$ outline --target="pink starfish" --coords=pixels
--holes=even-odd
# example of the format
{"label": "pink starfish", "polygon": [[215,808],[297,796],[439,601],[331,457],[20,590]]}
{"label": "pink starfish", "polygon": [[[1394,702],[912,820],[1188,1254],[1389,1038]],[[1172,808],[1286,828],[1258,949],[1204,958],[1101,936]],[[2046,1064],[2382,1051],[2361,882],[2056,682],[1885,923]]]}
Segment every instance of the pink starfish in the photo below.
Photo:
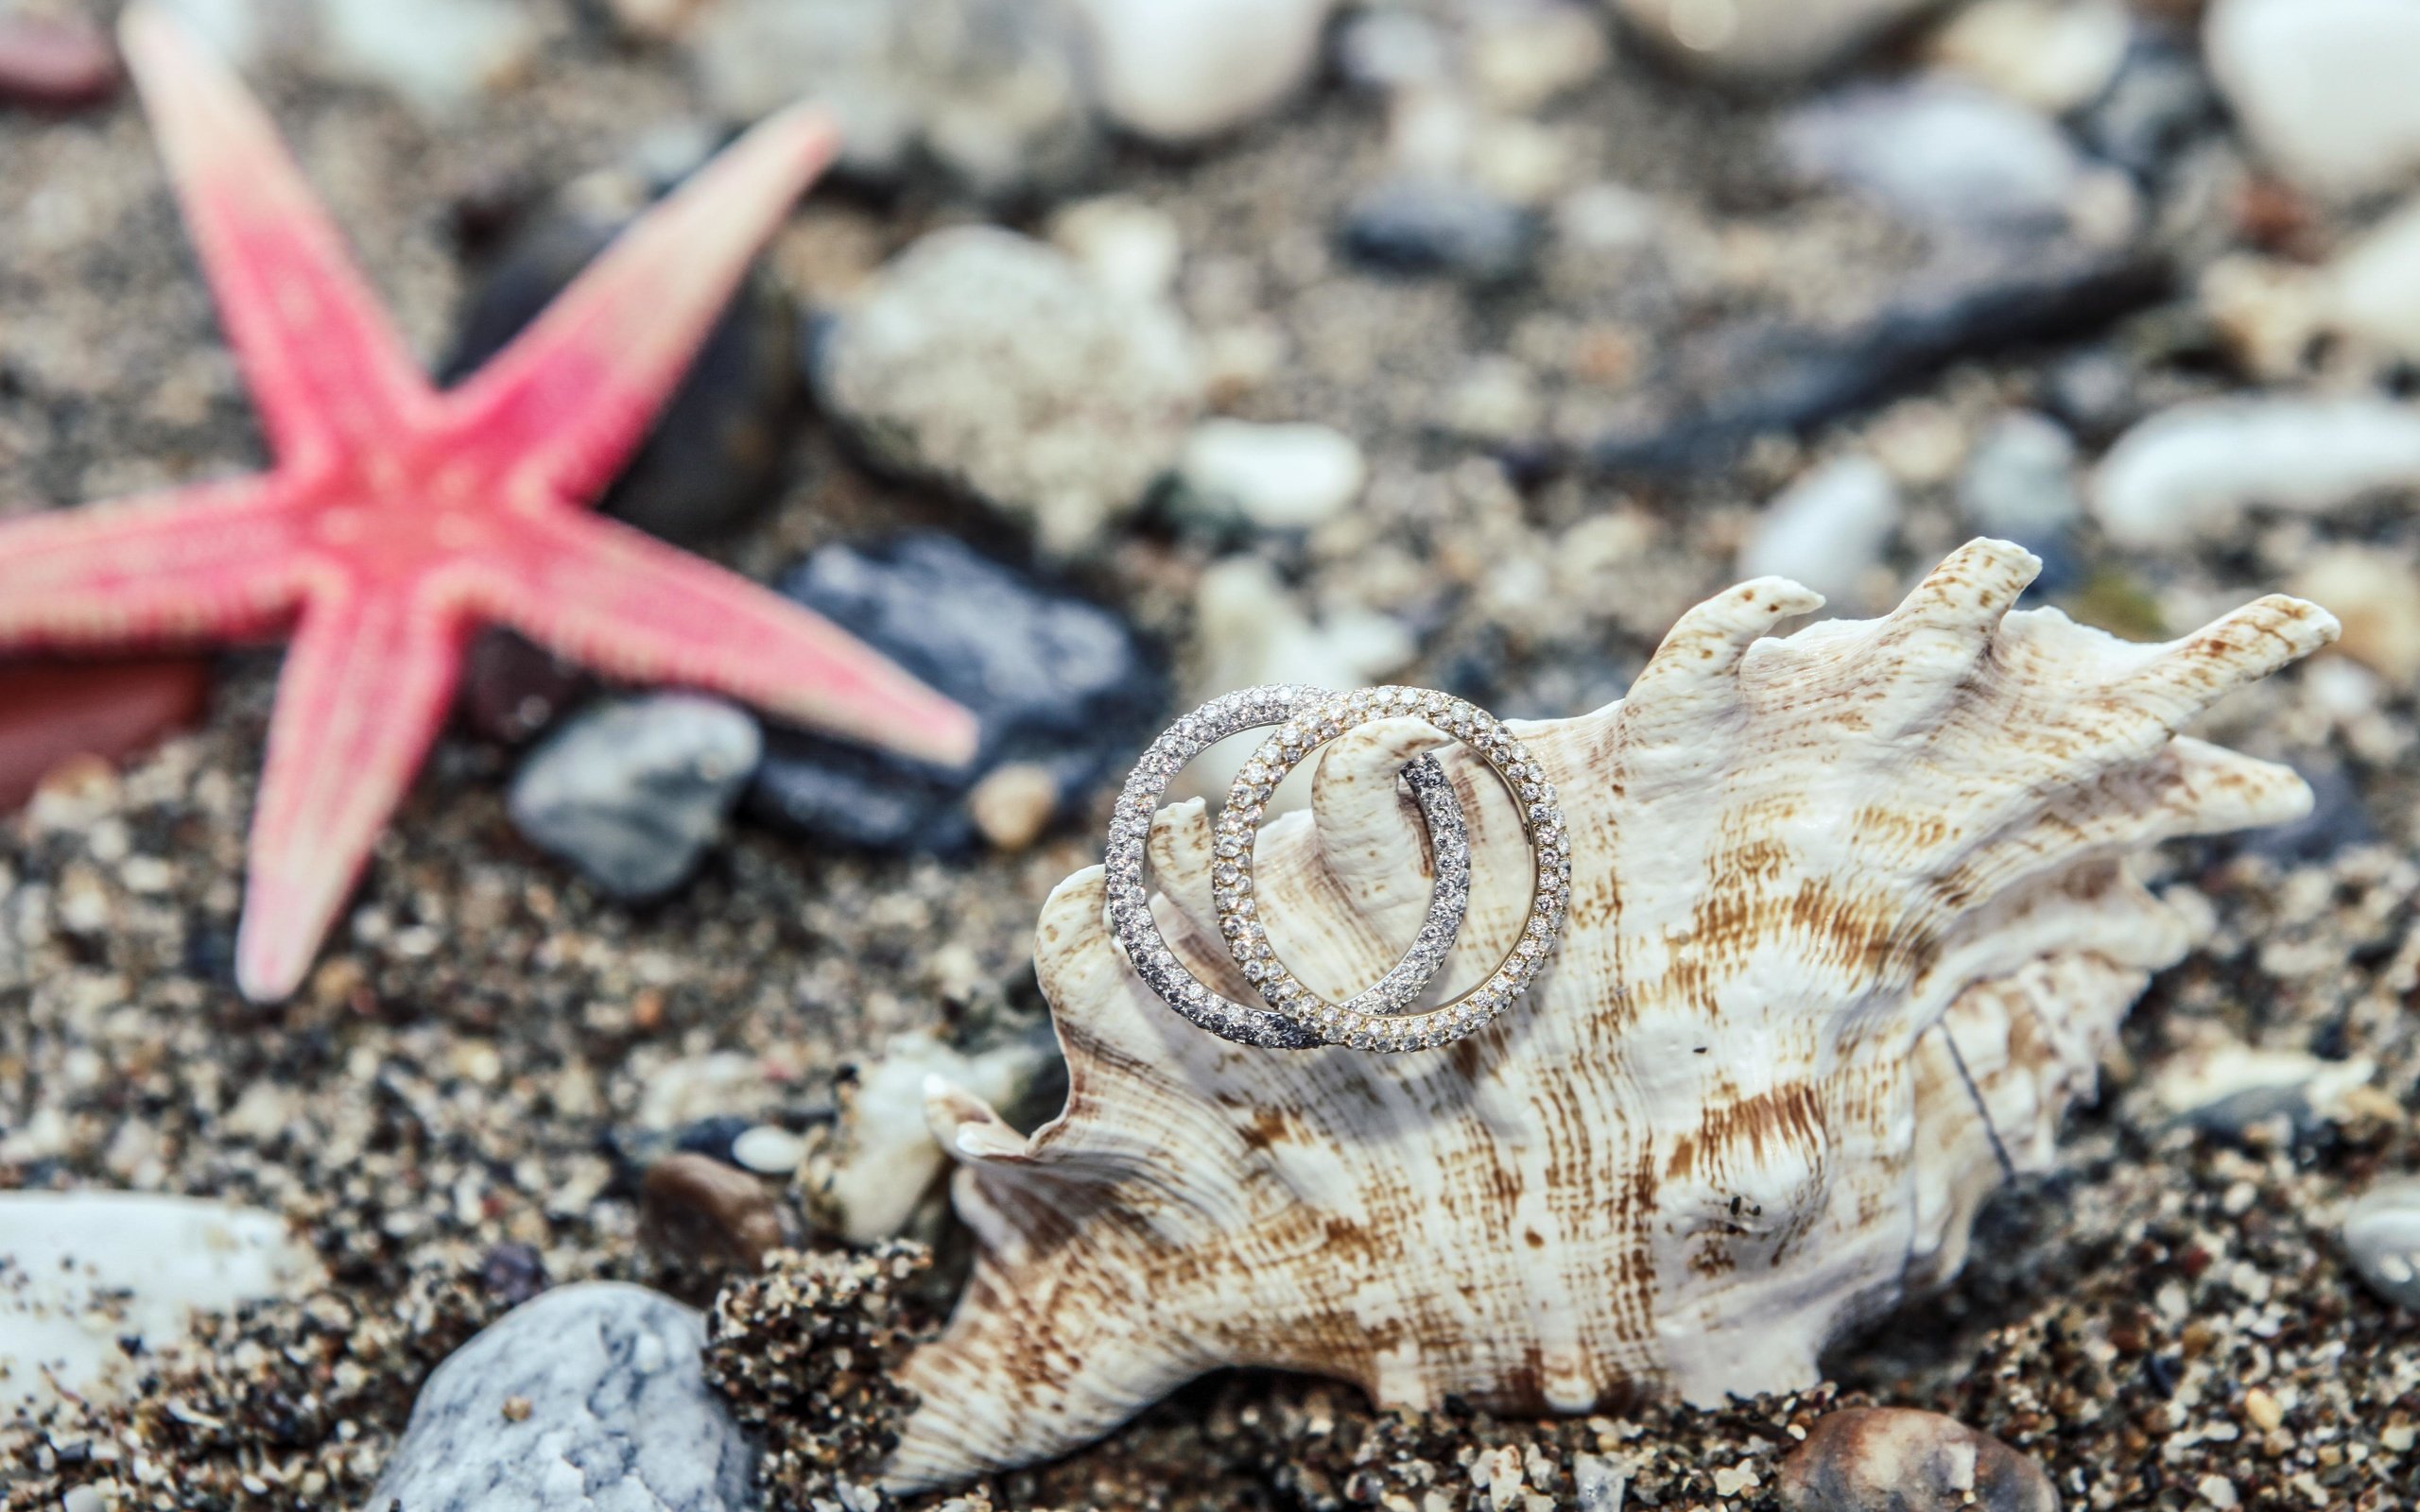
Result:
{"label": "pink starfish", "polygon": [[162,13],[134,6],[120,36],[276,460],[268,473],[0,525],[0,652],[229,639],[291,627],[252,827],[236,972],[243,992],[264,1002],[292,992],[447,715],[471,629],[497,621],[613,677],[712,689],[802,723],[942,763],[963,762],[975,747],[974,718],[828,622],[744,579],[584,509],[637,446],[756,249],[835,151],[835,133],[821,115],[795,109],[762,123],[631,229],[505,351],[461,386],[440,394],[411,359],[259,109],[231,75]]}

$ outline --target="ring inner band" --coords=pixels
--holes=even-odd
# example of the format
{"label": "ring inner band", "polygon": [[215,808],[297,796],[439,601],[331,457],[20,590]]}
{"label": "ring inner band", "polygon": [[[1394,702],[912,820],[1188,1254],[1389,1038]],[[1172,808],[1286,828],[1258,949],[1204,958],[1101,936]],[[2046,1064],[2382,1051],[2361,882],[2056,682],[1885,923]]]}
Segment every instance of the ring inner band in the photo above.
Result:
{"label": "ring inner band", "polygon": [[[1570,869],[1568,840],[1551,784],[1514,737],[1484,711],[1433,691],[1391,686],[1334,698],[1294,715],[1288,727],[1313,738],[1271,743],[1237,774],[1213,841],[1222,868],[1214,874],[1214,901],[1230,953],[1271,1006],[1291,1022],[1331,1042],[1381,1050],[1423,1049],[1448,1042],[1482,1026],[1516,1000],[1553,952],[1564,921]],[[1374,719],[1415,718],[1475,750],[1512,796],[1537,865],[1523,929],[1500,966],[1474,988],[1425,1013],[1373,1013],[1364,1004],[1370,992],[1335,1004],[1301,984],[1278,958],[1257,916],[1251,882],[1258,801],[1302,760],[1345,730]]]}
{"label": "ring inner band", "polygon": [[[1243,730],[1287,725],[1300,713],[1325,706],[1336,698],[1329,691],[1300,684],[1246,689],[1213,700],[1173,724],[1139,760],[1117,802],[1105,861],[1111,927],[1141,978],[1168,1005],[1199,1025],[1231,1040],[1265,1048],[1308,1048],[1328,1041],[1270,1007],[1247,1005],[1226,997],[1192,976],[1167,944],[1150,907],[1146,879],[1148,843],[1151,823],[1168,782],[1204,748]],[[1378,984],[1352,1000],[1366,1014],[1385,1014],[1417,1000],[1456,939],[1468,902],[1468,829],[1460,801],[1439,764],[1426,755],[1408,765],[1403,774],[1429,828],[1437,870],[1428,910],[1412,948]],[[1262,798],[1247,800],[1254,826],[1262,816]],[[1214,889],[1230,858],[1213,859]]]}

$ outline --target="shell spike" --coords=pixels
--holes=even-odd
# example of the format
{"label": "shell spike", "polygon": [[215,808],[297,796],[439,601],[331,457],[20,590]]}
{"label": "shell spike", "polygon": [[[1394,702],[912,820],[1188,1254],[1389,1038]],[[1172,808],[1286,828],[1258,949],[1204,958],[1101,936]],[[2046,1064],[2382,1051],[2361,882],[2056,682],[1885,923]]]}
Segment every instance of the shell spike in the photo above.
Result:
{"label": "shell spike", "polygon": [[1931,631],[1979,650],[2024,591],[2038,576],[2043,564],[2036,555],[2004,540],[1979,538],[1964,544],[1925,576],[1883,623],[1901,641]]}
{"label": "shell spike", "polygon": [[2159,837],[2215,834],[2294,821],[2309,813],[2315,799],[2300,774],[2282,765],[2256,760],[2214,745],[2187,737],[2178,737],[2150,764],[2150,771],[2160,791],[2160,803],[2168,817]]}
{"label": "shell spike", "polygon": [[1030,1156],[1030,1141],[1009,1125],[990,1105],[971,1091],[936,1074],[927,1076],[923,1089],[925,1122],[937,1143],[952,1160],[964,1164],[1020,1161]]}
{"label": "shell spike", "polygon": [[[1218,938],[1217,910],[1213,895],[1214,841],[1203,799],[1191,799],[1165,807],[1155,816],[1146,848],[1157,887],[1184,919],[1191,935],[1202,942]],[[1226,952],[1218,949],[1205,954],[1222,961]]]}
{"label": "shell spike", "polygon": [[2198,632],[2163,645],[2149,668],[2129,679],[2129,694],[2170,732],[2238,688],[2257,680],[2337,640],[2342,627],[2334,616],[2316,605],[2286,595],[2270,594],[2232,611]]}
{"label": "shell spike", "polygon": [[1671,747],[1678,753],[1720,742],[1725,728],[1745,715],[1738,678],[1740,666],[1751,646],[1784,619],[1820,610],[1825,602],[1822,594],[1789,580],[1768,576],[1745,582],[1686,611],[1668,631],[1619,707],[1619,719],[1607,732],[1613,742],[1637,751]]}
{"label": "shell spike", "polygon": [[1874,630],[1875,681],[1890,689],[1875,723],[1885,738],[1897,738],[1924,726],[1958,705],[1962,686],[1990,653],[2000,623],[2042,568],[2038,557],[2005,541],[1980,537],[1959,549],[1926,576]]}

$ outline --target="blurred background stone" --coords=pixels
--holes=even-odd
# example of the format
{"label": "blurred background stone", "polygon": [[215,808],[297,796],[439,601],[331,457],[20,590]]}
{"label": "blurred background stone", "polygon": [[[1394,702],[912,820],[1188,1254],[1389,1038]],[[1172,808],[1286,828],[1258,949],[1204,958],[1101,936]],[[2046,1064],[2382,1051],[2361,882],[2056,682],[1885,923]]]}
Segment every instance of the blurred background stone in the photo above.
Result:
{"label": "blurred background stone", "polygon": [[[601,502],[605,511],[667,540],[690,544],[728,530],[764,505],[798,390],[790,312],[773,283],[760,275],[751,278],[709,335],[683,381],[638,452]],[[441,377],[452,380],[477,369],[507,343],[584,268],[621,228],[617,221],[575,213],[544,215],[514,236],[496,257],[465,309]]]}
{"label": "blurred background stone", "polygon": [[597,706],[570,720],[527,758],[513,781],[508,805],[515,826],[534,844],[575,866],[583,876],[613,897],[634,902],[661,897],[688,878],[758,766],[763,739],[748,713],[717,699],[683,694],[658,694]]}
{"label": "blurred background stone", "polygon": [[1138,506],[1150,484],[1174,462],[1203,396],[1191,336],[1177,315],[1159,304],[1128,301],[1092,282],[1064,253],[997,228],[967,227],[932,233],[886,266],[871,292],[812,342],[810,369],[821,402],[879,465],[966,491],[1030,527],[1046,555],[1071,558],[1099,550],[1112,525]]}
{"label": "blurred background stone", "polygon": [[[793,730],[773,730],[748,800],[752,814],[813,836],[876,850],[959,850],[973,843],[978,829],[967,800],[994,773],[1015,766],[1049,780],[1051,817],[1064,812],[1110,776],[1115,764],[1146,740],[1168,697],[1165,675],[1146,643],[1116,615],[1040,578],[982,557],[949,537],[921,533],[863,545],[834,544],[818,550],[779,583],[785,593],[839,625],[977,715],[982,741],[974,764],[959,773]],[[1030,812],[1011,822],[999,813],[996,790],[988,802],[999,844],[1029,836]]]}

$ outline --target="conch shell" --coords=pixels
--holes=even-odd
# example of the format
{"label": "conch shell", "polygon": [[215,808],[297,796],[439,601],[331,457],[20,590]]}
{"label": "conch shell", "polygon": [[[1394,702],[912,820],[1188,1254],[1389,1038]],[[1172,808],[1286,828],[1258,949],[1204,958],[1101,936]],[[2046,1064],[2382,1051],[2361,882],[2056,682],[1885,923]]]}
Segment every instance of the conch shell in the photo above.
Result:
{"label": "conch shell", "polygon": [[[2336,621],[2304,601],[2269,596],[2179,642],[2129,644],[2047,610],[2008,612],[2040,564],[2015,545],[1980,540],[1957,552],[1888,617],[1759,637],[1822,599],[1777,577],[1744,583],[1684,615],[1623,700],[1584,716],[1515,728],[1563,795],[1576,858],[1567,942],[1524,1003],[1472,1039],[1424,1054],[1253,1050],[1210,1036],[1157,1001],[1111,941],[1098,868],[1063,883],[1040,918],[1036,957],[1071,1072],[1065,1110],[1028,1139],[965,1092],[930,1086],[926,1114],[959,1168],[953,1196],[981,1252],[946,1331],[907,1357],[900,1382],[921,1396],[883,1474],[894,1489],[924,1488],[1055,1455],[1104,1433],[1188,1378],[1223,1366],[1278,1366],[1355,1381],[1382,1404],[1432,1405],[1451,1394],[1502,1413],[1580,1412],[1641,1395],[1697,1400],[1811,1383],[1825,1341],[1957,1269],[1978,1202],[2009,1171],[2043,1168],[2062,1109],[2090,1087],[2098,1052],[2149,978],[2187,950],[2187,925],[2127,873],[2128,859],[2163,838],[2279,822],[2306,812],[2310,795],[2293,772],[2176,735],[2206,705],[2334,639]],[[1422,833],[1394,777],[1435,733],[1394,720],[1348,734],[1319,767],[1311,810],[1271,824],[1260,841],[1262,913],[1300,977],[1331,995],[1374,981],[1419,927],[1428,889]],[[1517,825],[1464,752],[1441,749],[1472,821],[1473,902],[1442,986],[1491,966],[1525,914],[1530,868]],[[1195,974],[1241,994],[1211,921],[1208,832],[1198,801],[1164,810],[1153,846],[1164,930]]]}

